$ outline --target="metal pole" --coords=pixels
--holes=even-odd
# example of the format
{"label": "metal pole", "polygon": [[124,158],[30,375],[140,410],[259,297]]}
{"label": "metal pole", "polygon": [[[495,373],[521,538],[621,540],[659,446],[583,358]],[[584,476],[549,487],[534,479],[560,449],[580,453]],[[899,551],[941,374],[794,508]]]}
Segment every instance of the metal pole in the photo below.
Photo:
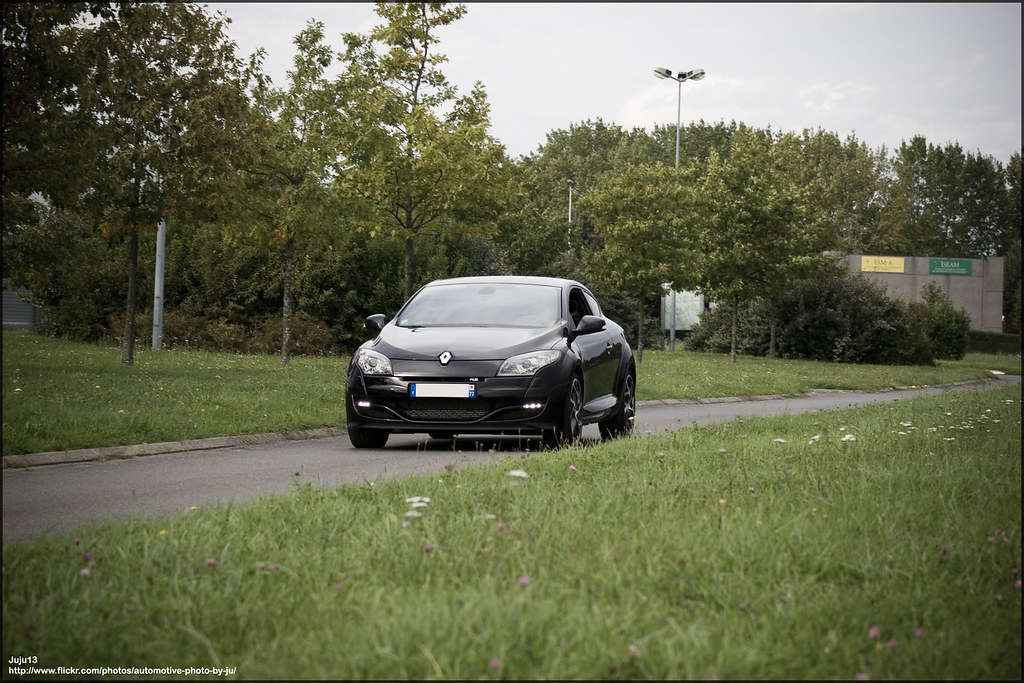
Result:
{"label": "metal pole", "polygon": [[677,128],[675,162],[677,168],[679,164],[680,134],[681,116],[681,88],[682,80],[678,80],[677,116]]}
{"label": "metal pole", "polygon": [[567,182],[569,190],[569,196],[568,219],[569,226],[568,229],[568,245],[571,250],[571,233],[572,211],[572,195],[573,187],[574,183],[572,179],[568,179]]}
{"label": "metal pole", "polygon": [[161,349],[162,345],[163,305],[164,275],[166,228],[165,220],[161,219],[158,225],[156,252],[156,261],[154,283],[154,295],[152,341],[152,350],[157,351]]}
{"label": "metal pole", "polygon": [[[677,169],[679,165],[680,143],[681,111],[681,90],[682,80],[677,79],[678,83],[677,112],[677,128],[675,158],[675,165]],[[671,299],[670,351],[675,351],[676,333],[676,293],[674,288],[669,291]]]}

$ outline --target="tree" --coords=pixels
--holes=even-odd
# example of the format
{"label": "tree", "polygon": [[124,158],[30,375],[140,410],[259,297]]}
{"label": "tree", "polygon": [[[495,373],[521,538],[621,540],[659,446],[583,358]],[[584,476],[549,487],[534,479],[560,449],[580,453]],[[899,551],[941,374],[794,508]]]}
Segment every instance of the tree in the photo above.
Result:
{"label": "tree", "polygon": [[[691,201],[690,194],[695,168],[680,169],[658,165],[631,166],[623,173],[605,175],[585,196],[583,204],[592,217],[603,248],[586,254],[586,261],[595,279],[604,286],[633,294],[641,303],[647,298],[661,296],[665,285],[677,279],[681,270],[687,270],[694,259],[701,258],[693,250],[690,226],[693,216],[685,210]],[[642,347],[642,320],[638,325],[638,346]]]}
{"label": "tree", "polygon": [[271,89],[261,82],[254,92],[254,114],[260,122],[259,153],[248,167],[239,170],[237,176],[243,184],[245,197],[240,213],[247,219],[236,225],[245,239],[254,239],[282,251],[284,266],[282,285],[282,366],[288,366],[291,353],[291,323],[294,304],[292,288],[296,242],[308,234],[329,235],[344,219],[339,208],[340,198],[331,187],[348,159],[343,152],[346,145],[346,104],[342,92],[324,76],[332,61],[332,51],[324,42],[324,25],[311,20],[294,41],[297,49],[293,68],[287,72],[288,87]]}
{"label": "tree", "polygon": [[1022,216],[1021,177],[1021,153],[1014,153],[1006,167],[1006,185],[1004,214],[1006,218],[998,254],[1005,257],[1004,266],[1004,292],[1003,297],[1004,333],[1020,333],[1021,327],[1022,299],[1021,237],[1022,231],[1021,220]]}
{"label": "tree", "polygon": [[923,136],[914,136],[909,143],[904,142],[896,153],[895,168],[900,189],[909,201],[907,232],[910,254],[922,255],[963,256],[976,259],[995,254],[1006,219],[1003,214],[1005,187],[1003,168],[995,160],[980,154],[965,154],[958,143],[949,143],[942,147],[927,143]]}
{"label": "tree", "polygon": [[848,253],[903,253],[902,235],[882,219],[888,168],[889,164],[884,149],[875,153],[851,134],[843,142],[837,134],[820,130],[805,130],[799,138],[791,138],[796,147],[791,158],[795,163],[788,173],[793,183],[807,190],[809,216],[814,228],[822,233],[822,247]]}
{"label": "tree", "polygon": [[[495,240],[507,250],[509,264],[515,271],[532,274],[563,274],[568,262],[576,258],[566,253],[571,249],[579,254],[593,249],[594,228],[586,204],[580,200],[602,175],[613,171],[618,147],[626,136],[620,128],[598,119],[571,125],[568,130],[558,129],[547,134],[546,141],[536,152],[519,160],[507,178],[505,189],[510,194],[509,209],[499,218],[499,233]],[[572,193],[571,217],[569,211],[570,189]]]}
{"label": "tree", "polygon": [[[376,13],[386,21],[367,36],[345,33],[347,67],[341,78],[341,89],[351,94],[350,111],[359,134],[349,145],[353,166],[337,181],[372,203],[376,213],[371,230],[396,236],[404,242],[404,296],[412,295],[414,239],[430,231],[456,230],[466,234],[493,235],[499,206],[501,167],[505,160],[504,149],[488,134],[489,108],[482,85],[478,82],[469,95],[458,97],[439,67],[447,58],[434,50],[440,29],[463,17],[465,6],[440,3],[376,3]],[[384,46],[379,53],[373,41]]]}
{"label": "tree", "polygon": [[81,32],[74,23],[86,11],[83,3],[11,2],[2,4],[3,28],[3,142],[2,183],[5,236],[22,224],[35,220],[43,203],[30,198],[34,195],[67,204],[84,189],[84,181],[91,166],[91,148],[76,137],[83,128],[94,123],[88,114],[76,105],[76,93],[87,78],[87,67],[77,48]]}
{"label": "tree", "polygon": [[[43,62],[55,76],[49,86],[33,87],[16,104],[38,113],[38,128],[20,124],[14,146],[24,153],[14,162],[37,170],[17,190],[37,192],[47,203],[84,212],[110,237],[121,231],[128,236],[128,282],[122,363],[133,364],[139,232],[152,229],[164,215],[200,215],[210,209],[208,183],[244,139],[235,126],[247,107],[244,85],[256,64],[238,61],[225,33],[225,17],[214,18],[196,6],[182,3],[77,5],[65,12],[34,6],[18,11],[17,30],[10,40],[18,40],[22,67]],[[5,99],[5,114],[25,125],[26,115]],[[5,5],[5,61],[8,11]],[[35,26],[40,26],[43,39],[36,39]],[[70,177],[70,188],[59,187]],[[49,163],[49,174],[39,167]]]}
{"label": "tree", "polygon": [[[736,361],[736,330],[740,302],[759,298],[773,301],[795,280],[824,267],[830,260],[821,254],[821,237],[808,225],[809,206],[806,189],[793,185],[786,171],[795,163],[789,156],[795,147],[792,134],[786,135],[776,144],[770,132],[743,128],[734,136],[732,150],[726,161],[713,152],[708,159],[705,172],[695,185],[689,224],[695,229],[697,256],[675,275],[672,282],[677,288],[698,290],[711,298],[729,302],[732,308],[733,324],[731,358]],[[769,356],[774,356],[774,317]]]}

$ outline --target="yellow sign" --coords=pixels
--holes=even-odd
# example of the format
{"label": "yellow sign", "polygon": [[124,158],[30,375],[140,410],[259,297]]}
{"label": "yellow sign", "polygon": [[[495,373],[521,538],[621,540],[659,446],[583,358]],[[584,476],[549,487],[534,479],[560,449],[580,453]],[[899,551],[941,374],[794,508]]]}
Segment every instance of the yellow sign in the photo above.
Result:
{"label": "yellow sign", "polygon": [[904,257],[861,256],[861,272],[905,273]]}

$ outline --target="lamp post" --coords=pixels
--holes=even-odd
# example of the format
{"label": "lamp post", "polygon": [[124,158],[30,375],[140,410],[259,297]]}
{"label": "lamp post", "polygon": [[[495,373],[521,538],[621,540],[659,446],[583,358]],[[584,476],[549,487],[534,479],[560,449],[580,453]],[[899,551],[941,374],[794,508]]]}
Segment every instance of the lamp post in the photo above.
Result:
{"label": "lamp post", "polygon": [[684,72],[678,72],[674,77],[670,70],[660,67],[654,69],[654,75],[661,79],[670,79],[678,81],[677,120],[677,127],[675,164],[678,168],[679,162],[679,151],[681,119],[681,87],[682,83],[688,80],[696,81],[704,78],[706,74],[703,69],[696,69]]}
{"label": "lamp post", "polygon": [[[159,351],[162,347],[163,324],[164,318],[164,288],[166,237],[166,220],[162,217],[158,223],[154,277],[154,297],[152,331],[152,351]],[[162,149],[166,154],[168,141],[167,140],[170,116],[170,112],[165,110],[161,114],[161,124],[163,138]],[[174,40],[172,35],[168,34],[162,37],[161,42],[168,47]]]}
{"label": "lamp post", "polygon": [[571,232],[572,210],[572,194],[574,183],[573,179],[567,179],[567,183],[569,192],[568,219],[569,226],[568,231],[568,244],[571,249]]}
{"label": "lamp post", "polygon": [[[660,79],[669,79],[678,81],[677,116],[677,128],[675,154],[675,166],[679,167],[680,139],[681,117],[681,87],[683,82],[690,80],[695,81],[703,79],[706,75],[704,70],[699,68],[684,72],[680,71],[673,75],[672,71],[659,67],[654,69],[654,75]],[[676,292],[670,288],[671,304],[670,351],[675,351],[676,305]]]}

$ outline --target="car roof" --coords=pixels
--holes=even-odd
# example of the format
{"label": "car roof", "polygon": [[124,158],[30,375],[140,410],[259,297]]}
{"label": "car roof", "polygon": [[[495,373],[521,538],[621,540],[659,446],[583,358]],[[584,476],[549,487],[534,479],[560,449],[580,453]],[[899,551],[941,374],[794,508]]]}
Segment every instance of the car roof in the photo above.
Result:
{"label": "car roof", "polygon": [[589,291],[587,287],[574,280],[560,278],[536,276],[507,276],[473,276],[435,280],[423,286],[428,287],[438,285],[446,285],[464,283],[520,284],[532,284],[565,288],[573,286],[577,286]]}

